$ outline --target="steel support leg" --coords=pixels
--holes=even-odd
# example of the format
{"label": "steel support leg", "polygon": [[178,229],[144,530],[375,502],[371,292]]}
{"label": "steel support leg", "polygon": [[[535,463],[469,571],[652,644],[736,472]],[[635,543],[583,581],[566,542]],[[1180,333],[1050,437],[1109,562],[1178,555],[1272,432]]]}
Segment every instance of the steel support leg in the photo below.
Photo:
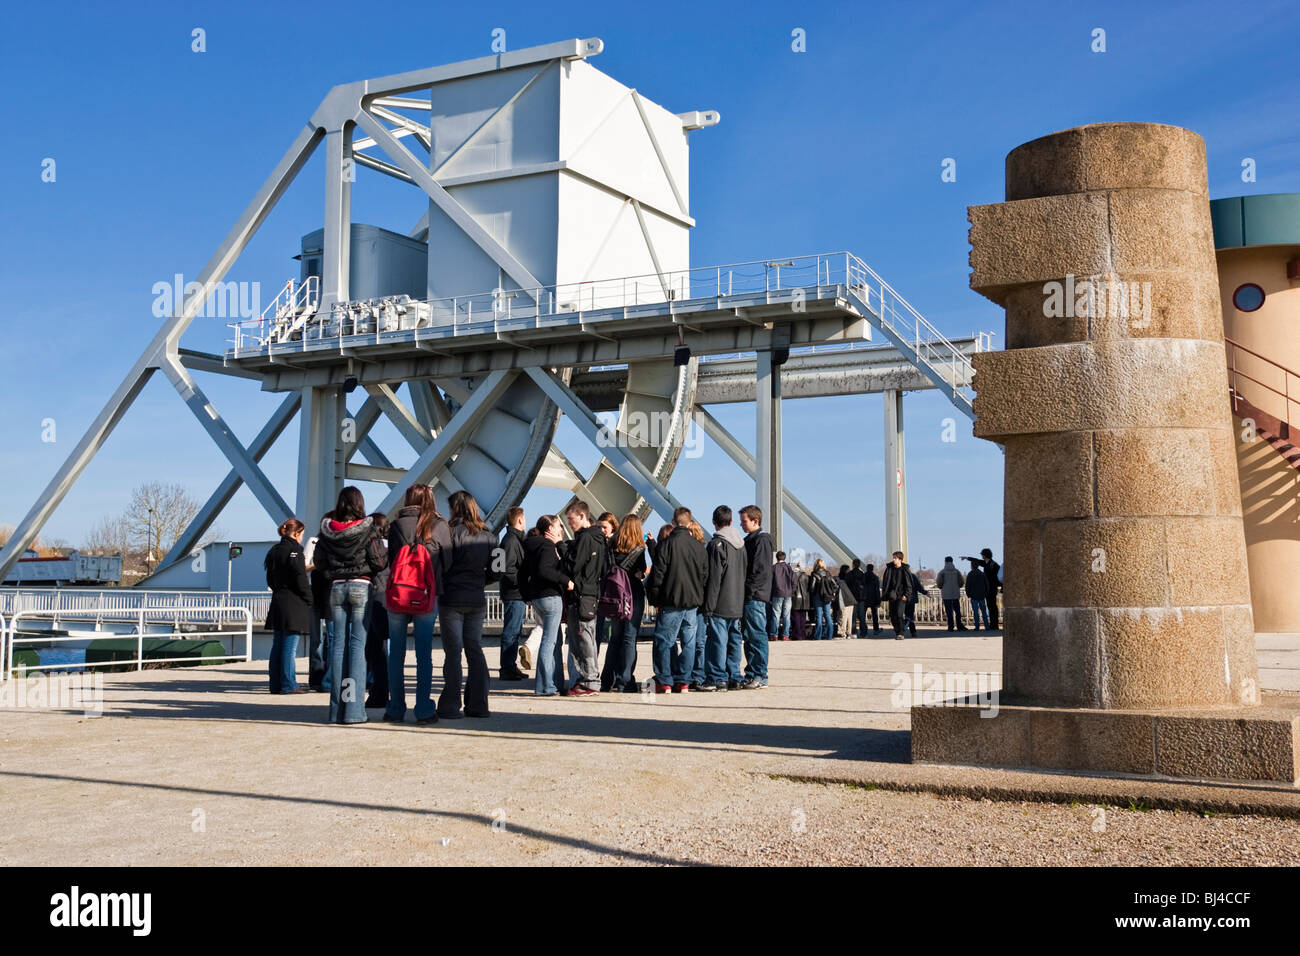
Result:
{"label": "steel support leg", "polygon": [[774,364],[772,350],[761,350],[757,352],[756,373],[756,440],[757,458],[755,479],[757,504],[763,513],[764,524],[777,549],[781,549],[782,520],[784,509],[782,477],[781,400],[780,366]]}
{"label": "steel support leg", "polygon": [[333,508],[342,484],[339,466],[340,418],[344,406],[341,388],[335,387],[307,388],[301,391],[301,405],[297,501],[297,515],[307,527],[309,536],[315,533],[316,527],[324,513]]}
{"label": "steel support leg", "polygon": [[906,559],[910,559],[907,553],[907,524],[903,405],[903,393],[898,390],[888,390],[883,393],[884,409],[885,475],[886,560],[894,551],[902,551]]}

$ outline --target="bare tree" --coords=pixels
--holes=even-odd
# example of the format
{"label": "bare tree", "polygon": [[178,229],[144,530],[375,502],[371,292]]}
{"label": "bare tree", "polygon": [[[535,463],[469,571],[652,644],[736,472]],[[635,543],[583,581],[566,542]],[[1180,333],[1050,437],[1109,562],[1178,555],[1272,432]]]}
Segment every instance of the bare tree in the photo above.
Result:
{"label": "bare tree", "polygon": [[182,485],[155,481],[142,484],[135,488],[123,518],[126,523],[127,531],[132,540],[142,542],[147,559],[152,554],[151,567],[161,560],[198,512],[199,505]]}

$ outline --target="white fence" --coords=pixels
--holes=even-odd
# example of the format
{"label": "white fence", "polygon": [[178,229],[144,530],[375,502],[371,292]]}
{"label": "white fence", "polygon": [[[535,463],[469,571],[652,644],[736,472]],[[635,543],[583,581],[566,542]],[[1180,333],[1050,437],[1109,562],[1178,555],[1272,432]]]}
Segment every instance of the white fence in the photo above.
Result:
{"label": "white fence", "polygon": [[[0,646],[4,647],[0,680],[6,680],[12,675],[15,651],[18,645],[86,644],[99,639],[128,639],[134,636],[136,645],[134,658],[82,664],[60,663],[25,665],[27,671],[55,670],[86,666],[132,666],[142,671],[145,664],[204,663],[235,660],[252,661],[252,615],[246,607],[220,606],[205,608],[171,608],[166,610],[175,630],[171,634],[148,633],[147,609],[142,608],[118,610],[99,608],[78,611],[74,610],[26,609],[17,611],[7,620],[0,614]],[[201,656],[144,657],[144,641],[158,638],[197,641],[212,639],[231,642],[231,651],[240,639],[245,644],[243,653]],[[54,632],[23,636],[23,622],[48,620],[53,627],[66,623],[82,623],[93,626],[93,630],[62,636]],[[125,635],[100,629],[104,624],[131,627],[131,633]]]}

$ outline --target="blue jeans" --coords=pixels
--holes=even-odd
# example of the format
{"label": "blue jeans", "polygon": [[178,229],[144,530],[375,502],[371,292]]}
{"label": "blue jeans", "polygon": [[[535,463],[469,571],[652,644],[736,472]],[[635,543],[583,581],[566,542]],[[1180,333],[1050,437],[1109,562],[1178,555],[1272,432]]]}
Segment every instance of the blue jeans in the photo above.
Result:
{"label": "blue jeans", "polygon": [[366,669],[365,648],[371,584],[367,581],[336,581],[331,586],[330,604],[334,625],[334,636],[329,648],[331,680],[330,685],[329,723],[364,723],[367,719],[364,705]]}
{"label": "blue jeans", "polygon": [[773,597],[769,605],[770,611],[768,618],[768,631],[769,637],[788,637],[790,632],[792,597]]}
{"label": "blue jeans", "polygon": [[705,652],[706,660],[706,682],[716,685],[725,685],[730,681],[740,682],[741,676],[741,656],[743,640],[740,620],[708,616],[707,621],[708,634]]}
{"label": "blue jeans", "polygon": [[743,623],[744,646],[746,661],[745,678],[752,680],[760,680],[766,684],[768,677],[768,656],[769,652],[765,602],[753,599],[745,601]]}
{"label": "blue jeans", "polygon": [[416,615],[389,611],[389,651],[388,655],[389,697],[386,714],[391,718],[399,721],[404,718],[406,707],[404,679],[408,624],[414,623],[416,658],[416,697],[414,711],[416,720],[426,719],[435,715],[435,707],[432,701],[432,657],[433,633],[438,611],[436,606],[428,614]]}
{"label": "blue jeans", "polygon": [[970,599],[975,628],[980,627],[980,620],[982,615],[985,628],[989,627],[989,613],[986,598]]}
{"label": "blue jeans", "polygon": [[814,631],[812,640],[821,640],[833,638],[834,626],[832,616],[832,608],[830,604],[814,601],[812,608],[814,616]]}
{"label": "blue jeans", "polygon": [[548,596],[535,599],[531,604],[539,618],[543,631],[535,665],[535,695],[548,696],[560,693],[561,688],[557,686],[557,679],[563,684],[563,667],[562,646],[558,639],[560,623],[563,615],[563,602],[560,596]]}
{"label": "blue jeans", "polygon": [[634,673],[637,657],[637,638],[644,613],[644,598],[634,593],[632,619],[628,621],[603,620],[607,629],[606,639],[608,644],[601,682],[602,690],[616,690],[637,689]]}
{"label": "blue jeans", "polygon": [[503,626],[501,635],[499,669],[502,676],[519,674],[518,649],[526,605],[522,600],[509,600],[503,602]]}
{"label": "blue jeans", "polygon": [[706,617],[702,612],[697,612],[696,618],[692,631],[692,640],[694,651],[694,658],[693,665],[688,676],[688,682],[692,684],[702,684],[706,677],[706,643],[708,635]]}
{"label": "blue jeans", "polygon": [[324,691],[329,692],[333,684],[333,669],[331,655],[331,651],[334,641],[335,627],[331,608],[330,616],[325,619],[323,644],[321,652],[325,663],[321,686]]}
{"label": "blue jeans", "polygon": [[448,605],[441,608],[444,657],[443,675],[444,687],[438,702],[439,717],[455,717],[460,715],[462,700],[462,651],[468,666],[468,675],[465,681],[463,699],[466,712],[487,715],[489,676],[481,641],[486,606],[458,606]]}
{"label": "blue jeans", "polygon": [[[659,684],[671,685],[688,683],[690,674],[694,667],[695,639],[695,624],[698,613],[696,608],[682,608],[660,607],[655,627],[653,657],[655,679]],[[683,649],[678,650],[677,644],[680,635]]]}
{"label": "blue jeans", "polygon": [[295,632],[287,632],[278,630],[274,632],[272,646],[269,657],[269,672],[270,692],[274,694],[294,693],[298,686],[295,677],[295,657],[299,634]]}

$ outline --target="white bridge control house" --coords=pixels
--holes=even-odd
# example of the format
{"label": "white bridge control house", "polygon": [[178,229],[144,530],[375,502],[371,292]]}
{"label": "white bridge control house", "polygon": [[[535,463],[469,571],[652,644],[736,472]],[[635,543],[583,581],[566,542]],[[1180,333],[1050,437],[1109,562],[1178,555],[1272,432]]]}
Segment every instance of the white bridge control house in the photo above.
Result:
{"label": "white bridge control house", "polygon": [[[783,514],[790,514],[832,559],[846,562],[853,552],[782,485],[780,445],[782,399],[880,391],[885,395],[887,548],[906,547],[901,397],[903,390],[937,388],[971,418],[970,353],[985,347],[985,335],[950,343],[857,256],[843,252],[699,268],[689,263],[689,134],[720,122],[713,110],[671,113],[588,63],[603,48],[600,39],[573,40],[335,87],[323,100],[198,277],[199,288],[165,322],[0,554],[0,577],[10,570],[153,374],[162,371],[232,467],[160,566],[186,560],[238,488],[246,485],[275,523],[296,514],[311,527],[348,481],[379,482],[389,489],[380,509],[394,511],[413,482],[432,483],[441,506],[457,488],[471,491],[495,528],[535,483],[569,489],[602,511],[670,514],[677,503],[668,487],[692,419],[755,479],[755,495],[779,544]],[[260,317],[236,324],[224,356],[182,348],[179,340],[278,201],[317,149],[325,151],[323,223],[305,223],[300,272]],[[236,437],[193,376],[197,372],[246,378],[284,399],[250,444]],[[390,229],[351,222],[351,196],[376,174],[410,185],[411,219]],[[258,463],[297,416],[298,468],[293,508]],[[583,476],[552,442],[560,415],[567,415],[604,456],[592,473]],[[754,454],[718,424],[704,406],[737,400],[757,403]],[[381,416],[394,424],[415,462],[399,467],[369,434]],[[597,422],[596,412],[618,413],[617,441]],[[889,343],[871,347],[873,328]]]}

